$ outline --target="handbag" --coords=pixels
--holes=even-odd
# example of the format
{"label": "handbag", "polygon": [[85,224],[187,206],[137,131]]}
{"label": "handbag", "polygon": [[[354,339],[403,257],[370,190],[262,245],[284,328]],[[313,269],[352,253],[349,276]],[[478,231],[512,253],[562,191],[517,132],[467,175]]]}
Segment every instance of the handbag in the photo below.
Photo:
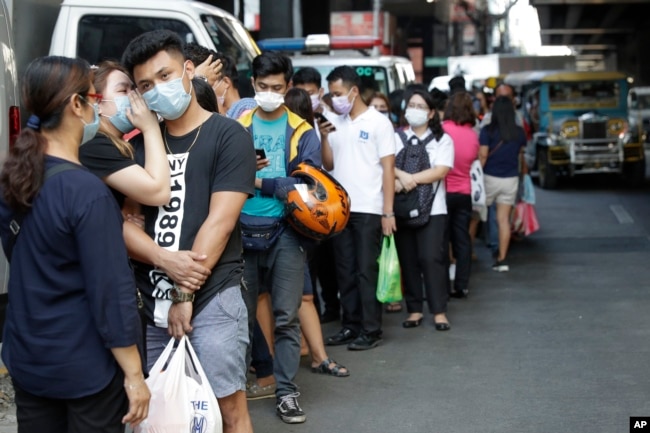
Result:
{"label": "handbag", "polygon": [[144,421],[134,428],[134,433],[184,433],[191,432],[214,433],[221,433],[223,428],[221,415],[217,400],[196,354],[187,337],[183,336],[178,342],[172,337],[170,341],[152,368],[149,376],[146,381],[151,393],[148,416]]}
{"label": "handbag", "polygon": [[242,242],[243,248],[248,250],[263,251],[270,249],[275,243],[286,227],[284,218],[255,216],[242,213],[240,215],[240,222],[242,237]]}
{"label": "handbag", "polygon": [[399,260],[394,240],[394,234],[389,236],[384,236],[381,253],[378,259],[379,267],[378,281],[376,295],[379,302],[383,303],[398,302],[402,300],[401,281],[401,276]]}
{"label": "handbag", "polygon": [[395,194],[393,208],[396,219],[408,219],[417,217],[419,214],[419,195],[417,188],[410,191]]}

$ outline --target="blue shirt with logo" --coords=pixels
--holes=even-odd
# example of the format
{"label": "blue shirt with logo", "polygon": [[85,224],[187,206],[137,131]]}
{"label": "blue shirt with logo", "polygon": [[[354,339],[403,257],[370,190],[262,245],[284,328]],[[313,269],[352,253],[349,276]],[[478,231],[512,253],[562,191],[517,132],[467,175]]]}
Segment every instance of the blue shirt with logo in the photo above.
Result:
{"label": "blue shirt with logo", "polygon": [[[266,157],[270,161],[270,165],[257,172],[256,178],[273,178],[286,177],[286,127],[288,119],[286,112],[279,118],[274,120],[265,120],[256,115],[253,116],[253,121],[254,145],[256,149],[264,149]],[[254,196],[245,202],[242,212],[253,216],[280,217],[284,216],[285,208],[284,202],[272,196],[262,196],[261,191],[257,189]]]}

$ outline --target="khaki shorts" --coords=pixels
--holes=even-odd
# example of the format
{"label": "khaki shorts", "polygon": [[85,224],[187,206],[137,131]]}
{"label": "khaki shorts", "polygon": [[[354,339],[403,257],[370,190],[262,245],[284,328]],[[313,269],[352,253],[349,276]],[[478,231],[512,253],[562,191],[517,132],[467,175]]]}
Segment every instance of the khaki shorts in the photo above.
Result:
{"label": "khaki shorts", "polygon": [[484,180],[486,192],[486,205],[489,206],[495,202],[499,204],[515,205],[517,195],[519,178],[517,177],[511,177],[503,178],[486,175],[484,175]]}

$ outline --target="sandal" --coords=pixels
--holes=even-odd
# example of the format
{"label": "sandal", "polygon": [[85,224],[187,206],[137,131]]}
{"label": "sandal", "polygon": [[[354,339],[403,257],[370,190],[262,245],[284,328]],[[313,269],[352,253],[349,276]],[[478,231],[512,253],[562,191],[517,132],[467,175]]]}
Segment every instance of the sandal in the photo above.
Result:
{"label": "sandal", "polygon": [[[328,358],[324,360],[321,364],[316,367],[311,367],[311,371],[314,373],[324,374],[333,376],[338,377],[346,377],[350,375],[350,373],[348,369],[342,365],[333,360]],[[344,369],[346,371],[340,371]],[[332,365],[332,367],[329,366]]]}
{"label": "sandal", "polygon": [[393,302],[395,303],[387,303],[385,306],[385,312],[390,313],[395,313],[402,312],[402,307],[401,303],[397,302]]}

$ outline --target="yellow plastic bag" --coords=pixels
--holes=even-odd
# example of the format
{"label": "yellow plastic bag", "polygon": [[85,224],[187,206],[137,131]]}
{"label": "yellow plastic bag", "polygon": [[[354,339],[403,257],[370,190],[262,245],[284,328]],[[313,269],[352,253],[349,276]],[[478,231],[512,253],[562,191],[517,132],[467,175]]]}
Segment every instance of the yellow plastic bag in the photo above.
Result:
{"label": "yellow plastic bag", "polygon": [[402,300],[400,266],[397,251],[394,240],[394,235],[384,236],[381,253],[378,260],[379,264],[379,275],[377,287],[377,299],[382,303],[397,302]]}

